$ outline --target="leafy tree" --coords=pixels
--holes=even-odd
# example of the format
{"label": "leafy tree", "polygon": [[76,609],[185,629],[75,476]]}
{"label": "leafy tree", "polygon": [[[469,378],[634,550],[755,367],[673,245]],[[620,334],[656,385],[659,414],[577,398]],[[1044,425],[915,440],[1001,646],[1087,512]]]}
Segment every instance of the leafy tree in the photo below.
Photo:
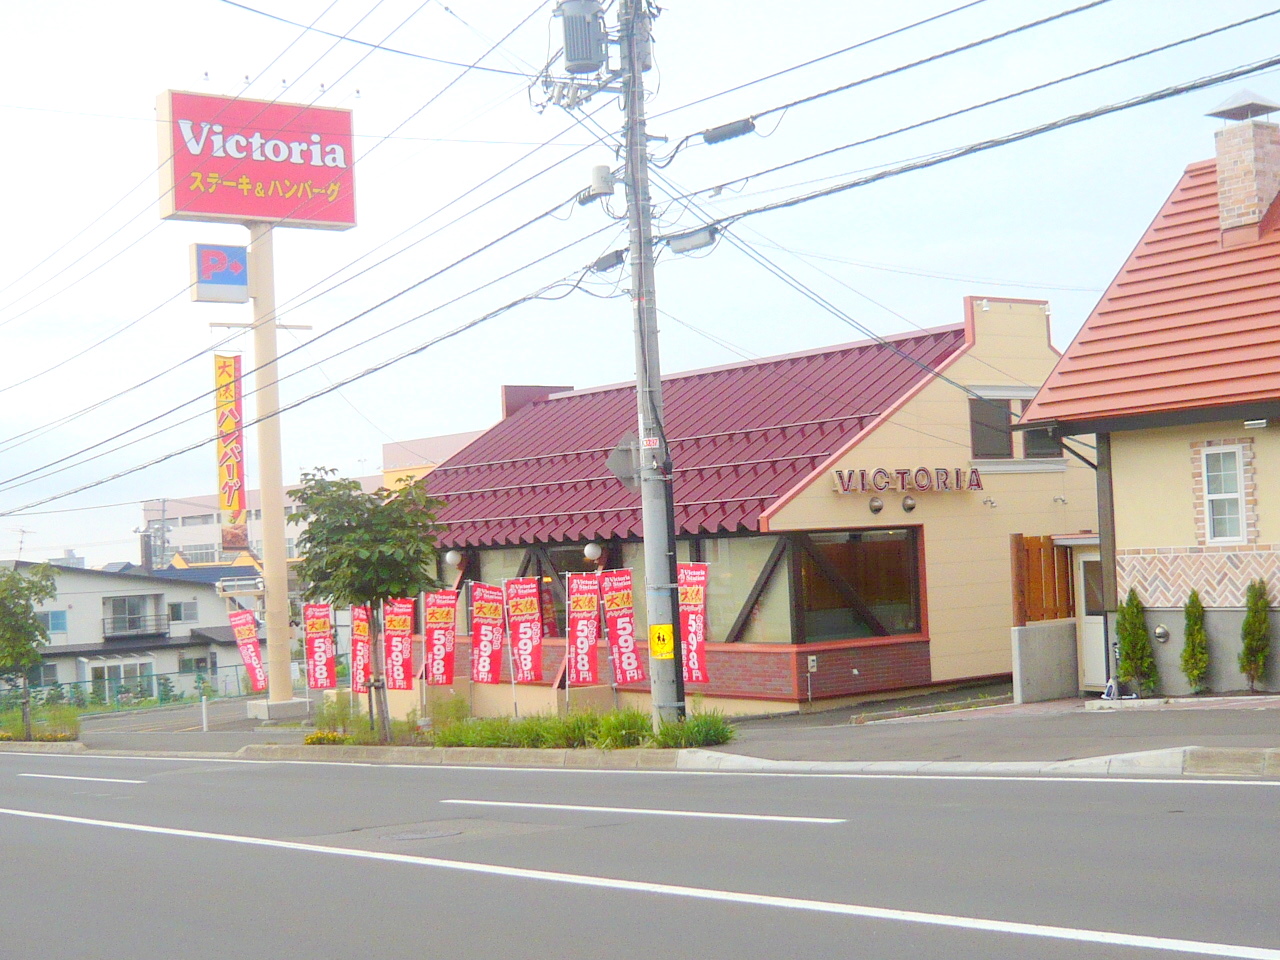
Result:
{"label": "leafy tree", "polygon": [[17,673],[21,674],[23,723],[26,740],[32,737],[30,706],[30,695],[26,672],[42,662],[38,647],[48,642],[47,630],[36,615],[35,606],[56,597],[56,584],[53,570],[46,564],[30,567],[24,573],[15,567],[0,568],[0,673]]}
{"label": "leafy tree", "polygon": [[1204,608],[1197,592],[1193,588],[1184,607],[1185,628],[1184,635],[1184,645],[1181,656],[1181,669],[1194,693],[1202,693],[1206,688],[1205,680],[1209,664],[1209,653],[1207,637],[1204,626]]}
{"label": "leafy tree", "polygon": [[1121,682],[1134,685],[1144,693],[1153,693],[1158,683],[1158,672],[1145,619],[1145,608],[1132,587],[1117,613],[1117,633],[1119,644],[1118,678]]}
{"label": "leafy tree", "polygon": [[314,472],[303,473],[301,489],[293,494],[298,507],[290,522],[306,522],[308,528],[298,537],[299,573],[307,600],[327,600],[337,605],[369,605],[372,615],[372,680],[379,731],[382,741],[390,741],[390,725],[383,671],[380,602],[396,598],[412,597],[441,585],[436,578],[438,524],[434,516],[443,503],[427,494],[422,478],[393,490],[383,487],[366,494],[357,480],[335,477],[336,471],[318,467]]}
{"label": "leafy tree", "polygon": [[1257,680],[1265,673],[1269,647],[1269,601],[1267,584],[1262,578],[1250,582],[1246,591],[1246,612],[1242,626],[1242,648],[1239,658],[1239,668],[1248,680],[1250,692],[1255,692]]}

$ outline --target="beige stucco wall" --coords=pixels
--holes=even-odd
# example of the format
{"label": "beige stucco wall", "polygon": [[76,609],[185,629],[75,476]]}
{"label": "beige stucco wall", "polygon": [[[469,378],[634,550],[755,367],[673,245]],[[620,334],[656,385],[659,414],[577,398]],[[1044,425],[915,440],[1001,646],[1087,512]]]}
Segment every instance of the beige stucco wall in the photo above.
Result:
{"label": "beige stucco wall", "polygon": [[1280,432],[1274,428],[1245,430],[1240,420],[1227,422],[1112,433],[1113,487],[1116,505],[1116,532],[1118,549],[1196,546],[1195,501],[1192,479],[1194,442],[1252,440],[1257,501],[1258,543],[1280,543],[1280,469]]}
{"label": "beige stucco wall", "polygon": [[[1053,472],[983,473],[982,492],[912,492],[918,507],[909,514],[902,509],[903,493],[883,492],[884,510],[876,516],[867,507],[872,494],[836,492],[832,470],[921,467],[972,468],[968,396],[954,385],[935,377],[883,424],[847,453],[769,520],[772,531],[919,526],[925,560],[924,610],[931,649],[932,680],[941,681],[1010,672],[1012,668],[1010,633],[1012,615],[1010,536],[1070,533],[1097,528],[1094,471],[1068,456]],[[1048,342],[1047,320],[1043,303],[991,300],[973,310],[975,342],[971,350],[944,371],[948,378],[983,393],[983,387],[1035,388],[1047,377],[1057,359]],[[1030,471],[1047,465],[1045,461],[1028,461]],[[1021,437],[1015,437],[1015,457],[1020,453]]]}

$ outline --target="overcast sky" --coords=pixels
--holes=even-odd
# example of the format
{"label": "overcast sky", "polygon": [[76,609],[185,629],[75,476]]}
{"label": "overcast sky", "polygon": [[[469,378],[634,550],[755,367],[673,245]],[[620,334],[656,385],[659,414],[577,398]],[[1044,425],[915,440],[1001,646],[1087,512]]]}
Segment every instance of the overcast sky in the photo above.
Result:
{"label": "overcast sky", "polygon": [[[248,322],[251,306],[191,303],[187,291],[190,242],[244,243],[244,227],[159,220],[155,97],[169,89],[346,107],[354,110],[358,227],[344,232],[281,229],[274,244],[280,322],[310,325],[311,331],[281,334],[282,374],[281,397],[288,404],[565,276],[626,243],[624,227],[602,204],[574,205],[308,346],[301,346],[586,187],[592,165],[616,164],[613,143],[622,113],[607,95],[571,117],[530,81],[560,44],[552,3],[516,0],[309,0],[253,0],[257,13],[217,0],[7,2],[0,39],[6,219],[0,259],[0,511],[10,511],[118,473],[213,435],[211,348],[229,335],[209,322]],[[1123,112],[739,223],[730,232],[878,335],[959,322],[965,294],[1048,299],[1055,343],[1065,348],[1188,164],[1212,156],[1213,108],[1245,87],[1280,101],[1275,71]],[[1275,55],[1280,16],[762,177],[759,171],[1018,91],[1268,11],[1262,0],[1110,0],[1087,11],[760,119],[756,134],[712,146],[695,142],[654,175],[657,228],[663,234],[920,157],[1113,103]],[[818,0],[803,4],[669,0],[654,27],[656,67],[646,76],[655,156],[664,157],[681,138],[1070,9],[1071,0],[986,0],[926,25],[720,97],[719,93],[964,4],[964,0],[909,0],[895,4]],[[498,419],[501,383],[604,384],[634,377],[630,306],[619,270],[558,301],[528,304],[283,416],[285,480],[319,464],[353,475],[378,472],[383,442],[484,428]],[[709,251],[659,258],[662,368],[670,372],[861,339],[865,335],[773,277],[725,239]],[[211,445],[0,520],[0,558],[41,559],[74,549],[94,564],[136,558],[141,499],[212,493],[216,479]],[[267,18],[262,12],[413,54],[375,50]],[[84,455],[77,452],[191,400],[181,411]],[[422,58],[473,63],[525,20],[474,72]],[[253,359],[246,335],[220,347]],[[680,203],[670,197],[730,184]],[[625,212],[620,187],[611,211]]]}

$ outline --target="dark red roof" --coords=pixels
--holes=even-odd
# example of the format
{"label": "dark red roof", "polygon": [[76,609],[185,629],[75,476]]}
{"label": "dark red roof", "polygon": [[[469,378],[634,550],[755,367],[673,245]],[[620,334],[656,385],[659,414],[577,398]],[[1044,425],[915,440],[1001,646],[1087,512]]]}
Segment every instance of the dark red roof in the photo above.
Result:
{"label": "dark red roof", "polygon": [[[664,377],[665,430],[673,450],[677,530],[685,534],[759,530],[760,513],[776,498],[806,478],[830,456],[929,375],[926,369],[946,362],[965,346],[965,328],[957,326],[892,339],[896,350],[877,342],[864,342]],[[637,418],[634,383],[559,394],[522,407],[429,474],[428,489],[446,502],[439,519],[449,527],[441,540],[447,547],[630,537],[641,534],[639,497],[611,474],[604,461],[622,437],[636,429]]]}
{"label": "dark red roof", "polygon": [[1225,246],[1219,223],[1219,193],[1215,160],[1189,166],[1172,194],[1025,413],[1022,422],[1050,421],[1075,422],[1275,400],[1280,397],[1280,203],[1275,204],[1260,225],[1258,240]]}

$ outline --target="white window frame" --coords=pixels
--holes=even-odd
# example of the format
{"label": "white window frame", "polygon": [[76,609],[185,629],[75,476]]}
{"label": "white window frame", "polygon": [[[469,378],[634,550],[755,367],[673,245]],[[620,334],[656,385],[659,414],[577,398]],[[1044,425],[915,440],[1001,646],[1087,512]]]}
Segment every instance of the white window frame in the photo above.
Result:
{"label": "white window frame", "polygon": [[[1203,448],[1201,452],[1201,466],[1203,482],[1205,543],[1214,545],[1243,544],[1247,542],[1248,524],[1244,471],[1244,446],[1233,445],[1216,445]],[[1210,494],[1209,489],[1209,481],[1208,456],[1230,454],[1235,457],[1237,491],[1233,494]],[[1231,537],[1215,537],[1212,507],[1213,502],[1234,500],[1238,507],[1239,534]]]}

